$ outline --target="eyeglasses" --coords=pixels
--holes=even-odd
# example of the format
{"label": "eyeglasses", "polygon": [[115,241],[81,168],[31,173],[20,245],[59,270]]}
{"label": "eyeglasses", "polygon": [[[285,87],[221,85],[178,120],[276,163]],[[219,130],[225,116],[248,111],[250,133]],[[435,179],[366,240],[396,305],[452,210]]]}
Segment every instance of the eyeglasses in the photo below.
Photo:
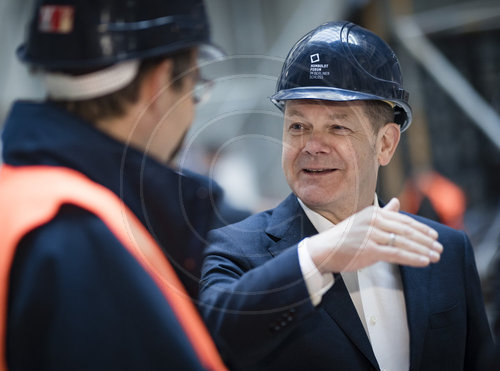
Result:
{"label": "eyeglasses", "polygon": [[196,79],[195,85],[192,93],[194,104],[200,104],[207,101],[210,95],[213,88],[214,82],[211,80],[206,79],[200,76],[199,75]]}

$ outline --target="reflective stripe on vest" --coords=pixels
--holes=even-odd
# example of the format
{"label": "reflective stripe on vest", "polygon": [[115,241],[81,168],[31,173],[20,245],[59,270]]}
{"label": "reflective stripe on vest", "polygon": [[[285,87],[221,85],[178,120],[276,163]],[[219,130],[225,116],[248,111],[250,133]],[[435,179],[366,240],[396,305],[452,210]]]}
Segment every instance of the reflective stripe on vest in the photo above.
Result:
{"label": "reflective stripe on vest", "polygon": [[4,164],[0,169],[0,211],[0,234],[1,238],[0,261],[0,371],[7,370],[6,361],[6,340],[7,304],[10,270],[18,243],[30,231],[47,223],[55,217],[63,204],[72,204],[89,211],[101,219],[109,229],[151,277],[160,289],[184,330],[203,366],[210,370],[226,370],[214,344],[206,328],[174,270],[151,235],[124,203],[110,190],[92,181],[80,173],[67,168],[47,166],[27,166],[15,167]]}

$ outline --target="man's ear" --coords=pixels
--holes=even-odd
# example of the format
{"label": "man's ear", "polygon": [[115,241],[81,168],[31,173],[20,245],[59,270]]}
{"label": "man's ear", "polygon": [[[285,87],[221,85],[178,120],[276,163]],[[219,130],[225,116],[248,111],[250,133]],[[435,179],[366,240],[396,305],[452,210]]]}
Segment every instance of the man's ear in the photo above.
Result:
{"label": "man's ear", "polygon": [[377,137],[377,145],[378,161],[381,166],[387,165],[391,160],[398,145],[400,138],[400,126],[395,123],[388,123],[379,130]]}

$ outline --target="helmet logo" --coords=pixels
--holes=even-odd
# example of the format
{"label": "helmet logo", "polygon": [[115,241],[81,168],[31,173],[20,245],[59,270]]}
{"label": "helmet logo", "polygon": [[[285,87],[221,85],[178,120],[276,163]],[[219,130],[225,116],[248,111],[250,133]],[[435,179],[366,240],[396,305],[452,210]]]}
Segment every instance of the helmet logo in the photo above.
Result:
{"label": "helmet logo", "polygon": [[319,62],[320,59],[319,54],[320,53],[318,53],[310,55],[310,59],[311,63],[315,63]]}
{"label": "helmet logo", "polygon": [[74,6],[49,5],[41,6],[39,13],[39,31],[46,33],[51,33],[66,34],[72,32],[73,28],[74,10]]}
{"label": "helmet logo", "polygon": [[[319,52],[314,54],[310,55],[310,59],[311,63],[310,68],[310,72],[309,79],[319,80],[323,80],[326,76],[330,75],[330,72],[328,70],[329,63],[322,63],[324,64],[318,63],[320,60]],[[326,69],[326,71],[323,70]]]}

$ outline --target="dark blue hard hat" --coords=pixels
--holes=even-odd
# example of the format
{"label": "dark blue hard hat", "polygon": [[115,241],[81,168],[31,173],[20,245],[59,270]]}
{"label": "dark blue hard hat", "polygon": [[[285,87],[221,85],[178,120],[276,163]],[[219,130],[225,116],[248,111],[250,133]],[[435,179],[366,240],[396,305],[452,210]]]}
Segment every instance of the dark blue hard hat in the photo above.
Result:
{"label": "dark blue hard hat", "polygon": [[165,55],[189,47],[209,45],[209,25],[202,0],[37,0],[26,43],[17,50],[20,59],[32,65],[49,70],[72,70],[97,68],[126,60],[146,58]]}
{"label": "dark blue hard hat", "polygon": [[411,123],[412,113],[408,101],[409,93],[402,88],[402,77],[398,59],[390,47],[379,37],[370,31],[350,22],[343,21],[326,23],[309,32],[296,43],[287,56],[277,83],[276,92],[270,99],[283,111],[285,100],[308,99],[336,101],[373,100],[385,101],[391,105],[395,113],[394,121],[401,126],[401,131],[406,130]]}

